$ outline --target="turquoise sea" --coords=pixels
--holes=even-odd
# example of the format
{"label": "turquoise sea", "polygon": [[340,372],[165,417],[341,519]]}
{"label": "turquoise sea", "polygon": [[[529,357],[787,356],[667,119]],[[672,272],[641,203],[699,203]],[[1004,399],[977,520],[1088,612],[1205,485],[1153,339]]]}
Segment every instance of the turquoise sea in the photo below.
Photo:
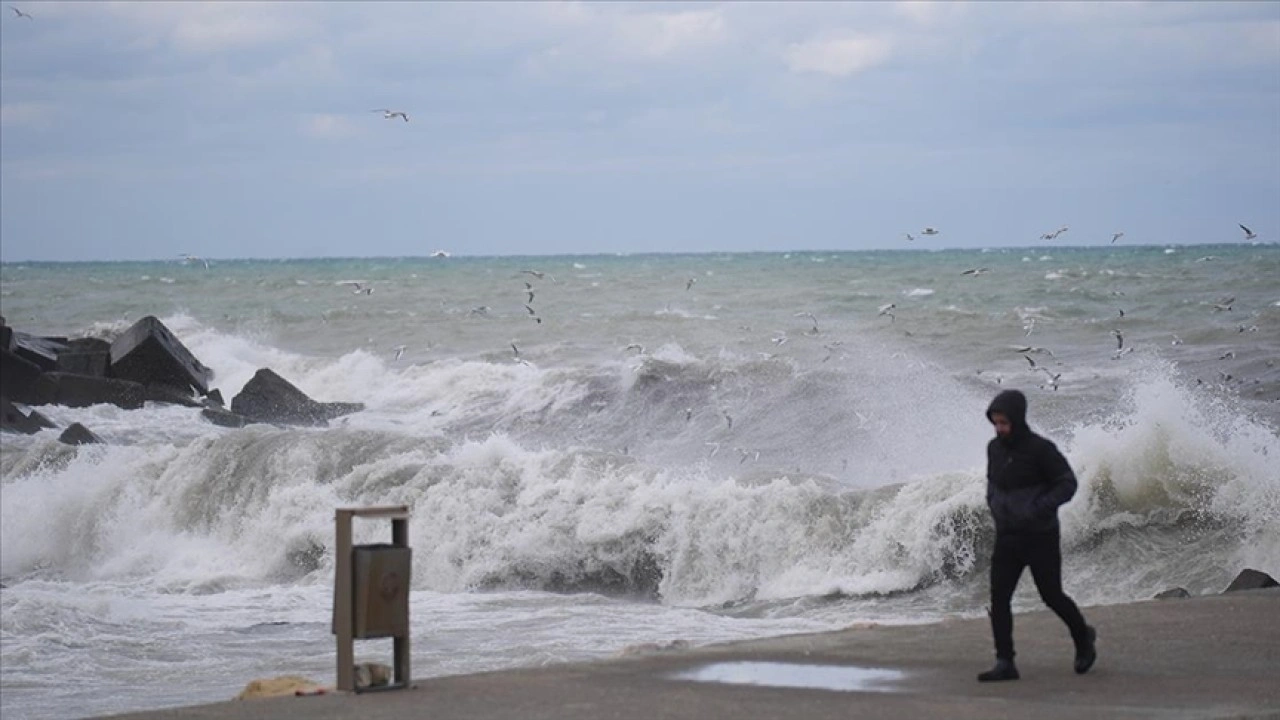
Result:
{"label": "turquoise sea", "polygon": [[[332,682],[335,644],[329,632],[334,507],[402,503],[412,507],[414,671],[427,676],[609,656],[646,643],[708,643],[877,622],[911,623],[983,614],[992,530],[984,502],[985,406],[997,391],[1015,386],[1029,394],[1031,424],[1060,445],[1080,477],[1080,491],[1062,511],[1067,588],[1084,606],[1144,599],[1175,585],[1197,593],[1219,592],[1244,566],[1280,573],[1280,245],[1132,247],[477,258],[465,257],[0,264],[0,311],[18,331],[111,339],[145,315],[157,315],[215,375],[213,383],[229,401],[259,368],[269,367],[320,401],[363,401],[367,409],[319,428],[213,426],[188,407],[39,409],[61,425],[81,421],[107,442],[96,446],[62,446],[53,430],[0,443],[0,716],[56,719],[231,698],[251,679],[288,672]],[[357,540],[383,540],[386,528],[362,525]],[[360,659],[388,661],[390,650],[375,643]],[[1017,607],[1037,607],[1034,589],[1025,582]]]}

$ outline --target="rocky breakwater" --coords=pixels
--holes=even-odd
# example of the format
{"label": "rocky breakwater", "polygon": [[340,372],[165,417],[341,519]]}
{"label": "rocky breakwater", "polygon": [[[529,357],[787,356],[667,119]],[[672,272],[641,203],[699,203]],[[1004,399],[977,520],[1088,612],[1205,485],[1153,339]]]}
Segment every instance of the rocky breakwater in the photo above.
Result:
{"label": "rocky breakwater", "polygon": [[[326,403],[314,401],[270,369],[261,369],[233,400],[231,410],[225,409],[220,391],[211,387],[214,372],[199,361],[159,319],[147,315],[113,340],[38,336],[14,330],[0,318],[0,431],[31,434],[56,426],[32,407],[50,405],[82,407],[105,403],[133,410],[152,402],[183,405],[203,409],[203,417],[220,425],[238,427],[254,422],[310,426],[325,425],[329,419],[364,409],[362,403]],[[91,431],[76,423],[62,433],[62,442],[80,444],[101,442]]]}

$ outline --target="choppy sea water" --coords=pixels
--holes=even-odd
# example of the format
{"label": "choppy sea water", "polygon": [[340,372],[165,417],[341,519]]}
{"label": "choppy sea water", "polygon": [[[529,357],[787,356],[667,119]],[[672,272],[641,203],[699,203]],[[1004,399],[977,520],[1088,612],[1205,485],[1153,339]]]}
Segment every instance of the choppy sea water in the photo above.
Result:
{"label": "choppy sea water", "polygon": [[[842,627],[858,622],[912,623],[984,612],[991,528],[984,504],[985,405],[997,390],[1015,386],[1029,393],[1032,425],[1059,443],[1081,478],[1080,492],[1063,510],[1066,587],[1084,606],[1143,599],[1171,586],[1216,593],[1244,566],[1280,573],[1280,247],[1204,246],[976,251],[379,259],[45,264],[0,265],[0,310],[19,331],[111,338],[146,314],[158,315],[215,374],[214,384],[229,401],[259,367],[270,367],[320,401],[365,401],[368,409],[320,428],[216,428],[189,408],[39,408],[62,426],[79,420],[107,441],[101,446],[64,447],[54,431],[0,438],[0,714],[7,718],[71,717],[230,698],[253,678],[290,672],[332,682],[335,643],[329,632],[334,507],[404,503],[412,507],[414,672],[426,676],[610,656],[647,643],[704,643]],[[388,660],[390,643],[360,644],[361,659]],[[357,541],[386,540],[385,526],[359,523]],[[1016,601],[1022,609],[1039,603],[1028,581]]]}

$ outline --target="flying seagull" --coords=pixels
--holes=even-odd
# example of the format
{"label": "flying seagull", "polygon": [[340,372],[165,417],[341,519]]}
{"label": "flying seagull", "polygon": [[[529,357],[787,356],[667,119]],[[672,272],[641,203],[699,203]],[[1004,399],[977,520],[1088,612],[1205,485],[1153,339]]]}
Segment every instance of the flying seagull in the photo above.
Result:
{"label": "flying seagull", "polygon": [[695,277],[690,277],[687,281],[685,290],[688,292],[697,281]]}
{"label": "flying seagull", "polygon": [[921,234],[927,236],[931,236],[940,234],[939,231],[932,227],[925,227],[921,232]]}
{"label": "flying seagull", "polygon": [[521,271],[521,274],[527,274],[531,275],[540,280],[546,277],[550,277],[552,282],[556,282],[554,277],[549,275],[545,272],[527,269]]}
{"label": "flying seagull", "polygon": [[527,366],[530,364],[522,357],[520,350],[513,340],[510,345],[513,350],[514,354],[514,362]]}
{"label": "flying seagull", "polygon": [[905,239],[909,242],[911,242],[915,240],[914,236],[909,233],[905,233]]}
{"label": "flying seagull", "polygon": [[807,334],[817,334],[820,332],[816,318],[812,313],[806,312],[799,312],[794,315],[794,317],[806,317],[812,322],[813,326],[811,331],[807,331]]}
{"label": "flying seagull", "polygon": [[10,9],[15,13],[16,17],[20,18],[33,19],[31,15],[22,11],[15,6],[9,5]]}
{"label": "flying seagull", "polygon": [[977,276],[984,273],[989,272],[989,268],[981,267],[982,268],[968,269],[960,273],[963,275],[970,275]]}
{"label": "flying seagull", "polygon": [[209,264],[207,260],[197,256],[186,253],[180,255],[183,259],[184,264],[191,262],[202,262],[206,271],[209,267]]}
{"label": "flying seagull", "polygon": [[1120,238],[1124,236],[1125,232],[1118,232],[1113,234],[1111,240],[1111,244],[1113,244]]}
{"label": "flying seagull", "polygon": [[402,118],[404,122],[408,122],[409,118],[406,112],[402,111],[395,111],[383,108],[385,109],[379,109],[371,110],[371,112],[382,112],[384,119],[393,119],[397,117]]}
{"label": "flying seagull", "polygon": [[1240,223],[1239,227],[1244,231],[1245,235],[1245,240],[1252,240],[1256,238],[1257,234],[1252,231],[1247,227]]}
{"label": "flying seagull", "polygon": [[343,281],[336,284],[344,286],[354,286],[353,294],[359,295],[360,294],[371,295],[374,289],[370,287],[364,287],[362,283],[357,281]]}
{"label": "flying seagull", "polygon": [[897,307],[895,303],[888,303],[878,308],[878,316],[889,316],[892,322],[896,319],[894,314],[889,311]]}

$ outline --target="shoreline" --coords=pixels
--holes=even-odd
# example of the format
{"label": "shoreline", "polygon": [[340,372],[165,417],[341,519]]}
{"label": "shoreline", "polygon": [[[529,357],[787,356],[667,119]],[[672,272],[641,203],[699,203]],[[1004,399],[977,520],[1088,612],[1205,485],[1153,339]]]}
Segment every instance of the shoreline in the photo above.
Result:
{"label": "shoreline", "polygon": [[[1033,717],[1051,719],[1160,717],[1189,718],[1280,718],[1280,587],[1180,599],[1156,600],[1082,608],[1089,622],[1098,628],[1099,663],[1084,677],[1071,670],[1072,644],[1062,623],[1046,609],[1014,615],[1020,681],[978,684],[974,676],[993,662],[989,625],[985,618],[951,619],[920,625],[856,625],[841,631],[794,635],[560,665],[420,679],[411,690],[233,701],[107,716],[118,720],[242,720],[306,715],[310,720],[337,718],[482,718],[493,719],[682,718],[709,720],[748,718],[960,718]],[[796,686],[823,677],[878,674],[895,677],[847,689]],[[725,673],[769,678],[771,685],[694,681],[689,676]]]}

